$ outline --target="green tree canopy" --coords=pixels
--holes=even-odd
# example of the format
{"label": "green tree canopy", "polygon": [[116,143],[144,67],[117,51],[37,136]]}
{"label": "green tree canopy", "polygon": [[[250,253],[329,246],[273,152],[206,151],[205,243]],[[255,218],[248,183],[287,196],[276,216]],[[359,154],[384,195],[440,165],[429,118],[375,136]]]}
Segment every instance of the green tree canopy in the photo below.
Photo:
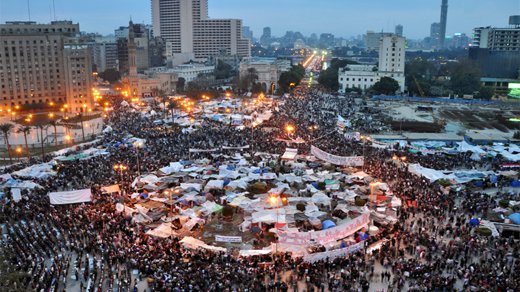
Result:
{"label": "green tree canopy", "polygon": [[218,60],[218,63],[215,69],[215,78],[218,79],[225,79],[230,78],[233,74],[233,70],[232,66],[226,63],[221,60]]}
{"label": "green tree canopy", "polygon": [[351,60],[345,59],[341,59],[333,58],[331,62],[330,66],[325,70],[321,72],[318,81],[320,84],[330,89],[335,91],[339,89],[338,73],[339,69],[344,67],[350,64],[359,64],[356,62]]}
{"label": "green tree canopy", "polygon": [[468,60],[463,60],[453,66],[451,74],[451,78],[450,82],[451,88],[455,94],[461,95],[464,94],[472,94],[480,90],[480,78],[481,74],[480,70],[478,66],[475,62]]}
{"label": "green tree canopy", "polygon": [[374,91],[378,94],[391,95],[395,94],[396,91],[398,91],[400,87],[398,83],[395,79],[388,77],[382,77],[377,83],[376,82],[372,88],[373,92]]}
{"label": "green tree canopy", "polygon": [[120,80],[121,78],[121,77],[120,73],[116,70],[112,68],[104,71],[99,74],[99,77],[108,82],[113,83],[114,83]]}

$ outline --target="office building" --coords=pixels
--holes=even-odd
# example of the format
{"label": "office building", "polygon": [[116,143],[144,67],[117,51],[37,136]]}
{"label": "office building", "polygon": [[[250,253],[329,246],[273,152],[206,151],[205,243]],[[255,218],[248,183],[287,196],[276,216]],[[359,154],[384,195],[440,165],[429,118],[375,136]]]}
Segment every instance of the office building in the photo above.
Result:
{"label": "office building", "polygon": [[96,42],[89,45],[92,49],[93,59],[93,63],[96,67],[96,72],[103,72],[109,69],[113,69],[118,70],[118,58],[117,43],[113,42]]}
{"label": "office building", "polygon": [[260,42],[263,47],[269,47],[271,43],[272,40],[271,29],[270,27],[264,27],[263,29],[263,33],[260,39]]}
{"label": "office building", "polygon": [[249,26],[243,26],[242,31],[242,37],[246,39],[249,39],[252,44],[254,40],[253,34],[253,31],[251,30]]}
{"label": "office building", "polygon": [[354,89],[365,91],[371,87],[383,77],[388,77],[392,78],[398,82],[401,93],[405,88],[405,46],[406,38],[394,35],[385,36],[380,39],[379,50],[379,66],[369,65],[348,65],[344,68],[339,68],[338,79],[340,86],[339,92],[344,93]]}
{"label": "office building", "polygon": [[404,29],[403,25],[399,25],[401,24],[395,26],[395,34],[399,36],[403,36],[403,33]]}
{"label": "office building", "polygon": [[374,51],[378,52],[380,48],[380,42],[383,37],[391,36],[394,34],[384,32],[376,33],[372,31],[367,31],[366,35],[365,36],[365,49],[368,51]]}
{"label": "office building", "polygon": [[479,27],[474,29],[473,44],[470,48],[469,54],[469,58],[479,63],[483,77],[502,78],[518,78],[520,67],[520,16],[511,16],[509,20],[509,27],[502,28],[488,27]]}
{"label": "office building", "polygon": [[58,104],[68,104],[71,111],[82,111],[87,107],[92,107],[91,87],[92,83],[92,62],[90,49],[85,45],[79,43],[79,24],[75,24],[70,21],[54,21],[49,24],[40,24],[30,22],[8,22],[0,25],[0,105],[4,108],[19,106],[21,107],[42,108],[52,101]]}
{"label": "office building", "polygon": [[321,48],[330,48],[334,46],[334,42],[335,38],[333,34],[327,33],[321,33],[320,36],[319,43]]}
{"label": "office building", "polygon": [[212,56],[216,55],[223,49],[227,50],[229,54],[236,54],[241,58],[250,57],[250,44],[249,40],[242,37],[242,21],[238,19],[211,19],[208,15],[208,0],[151,0],[152,6],[152,18],[154,35],[162,37],[167,43],[167,53],[172,54],[167,56],[172,65],[180,64],[194,59],[203,61]]}

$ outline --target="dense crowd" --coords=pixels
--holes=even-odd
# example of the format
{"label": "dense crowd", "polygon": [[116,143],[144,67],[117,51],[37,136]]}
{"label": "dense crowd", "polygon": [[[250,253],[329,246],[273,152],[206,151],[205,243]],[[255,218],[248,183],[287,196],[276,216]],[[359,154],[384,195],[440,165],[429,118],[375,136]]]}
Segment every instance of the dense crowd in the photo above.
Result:
{"label": "dense crowd", "polygon": [[[139,280],[148,279],[148,286],[154,291],[299,291],[302,287],[307,291],[368,291],[373,283],[384,283],[388,291],[451,291],[459,284],[464,290],[481,291],[520,291],[520,272],[518,243],[506,238],[481,237],[468,224],[470,218],[483,215],[488,209],[497,206],[493,197],[464,190],[450,190],[408,172],[405,163],[392,161],[391,156],[405,153],[406,149],[381,149],[372,147],[365,141],[349,141],[335,129],[338,114],[348,119],[354,129],[364,133],[374,133],[385,129],[385,125],[374,117],[379,115],[358,99],[334,96],[319,89],[297,89],[294,95],[278,105],[270,120],[258,127],[240,130],[228,125],[205,120],[196,131],[185,131],[180,127],[156,126],[154,118],[120,105],[120,100],[113,100],[114,110],[106,121],[114,129],[94,146],[105,146],[111,155],[60,164],[56,167],[57,177],[35,181],[44,188],[23,194],[23,200],[18,203],[3,201],[0,205],[0,222],[6,225],[8,240],[4,241],[4,249],[9,251],[9,259],[16,269],[31,274],[20,285],[32,291],[63,291],[74,282],[84,291],[136,291]],[[360,252],[348,257],[310,264],[286,254],[240,258],[230,254],[184,248],[177,238],[160,239],[146,235],[143,227],[115,210],[115,204],[126,198],[101,194],[99,187],[119,182],[119,174],[111,168],[116,162],[132,166],[124,175],[125,187],[130,193],[132,179],[140,173],[152,172],[171,162],[186,159],[208,158],[215,165],[223,161],[223,156],[189,152],[190,148],[206,149],[225,146],[250,146],[252,152],[282,153],[287,145],[285,141],[301,137],[305,142],[296,145],[302,154],[308,154],[312,144],[328,152],[344,156],[365,155],[365,172],[376,178],[388,183],[391,189],[404,203],[398,211],[398,222],[380,234],[369,238],[367,244],[381,244],[371,255]],[[410,161],[438,169],[451,169],[456,167],[495,168],[500,161],[472,161],[467,154],[422,156],[406,153]],[[46,195],[48,191],[76,189],[92,188],[94,198],[92,203],[67,206],[51,206]],[[130,135],[145,139],[145,147],[138,149],[120,144]],[[289,123],[297,128],[293,134],[283,131]],[[250,158],[253,164],[261,163],[258,159]]]}

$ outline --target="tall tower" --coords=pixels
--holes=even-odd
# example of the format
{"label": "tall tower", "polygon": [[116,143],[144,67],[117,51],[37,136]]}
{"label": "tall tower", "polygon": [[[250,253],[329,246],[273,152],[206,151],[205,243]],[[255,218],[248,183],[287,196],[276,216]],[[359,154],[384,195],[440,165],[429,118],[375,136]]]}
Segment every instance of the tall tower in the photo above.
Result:
{"label": "tall tower", "polygon": [[137,71],[136,52],[137,51],[135,41],[135,35],[134,26],[132,21],[130,21],[129,24],[128,47],[128,58],[129,70],[128,79],[130,95],[133,96],[138,96],[139,79]]}
{"label": "tall tower", "polygon": [[446,31],[447,25],[448,5],[448,0],[442,0],[441,10],[441,14],[440,25],[441,25],[440,30],[440,42],[439,44],[442,49],[445,45]]}

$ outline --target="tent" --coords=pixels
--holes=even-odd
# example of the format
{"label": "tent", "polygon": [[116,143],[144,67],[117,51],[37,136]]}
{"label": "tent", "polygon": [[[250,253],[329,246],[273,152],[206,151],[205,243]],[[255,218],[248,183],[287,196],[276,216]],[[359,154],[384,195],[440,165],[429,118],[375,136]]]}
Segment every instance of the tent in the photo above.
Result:
{"label": "tent", "polygon": [[469,222],[470,226],[478,226],[480,223],[480,221],[476,218],[472,218]]}
{"label": "tent", "polygon": [[322,229],[324,230],[329,229],[335,227],[336,227],[336,225],[333,221],[329,220],[326,220],[322,222]]}
{"label": "tent", "polygon": [[511,223],[515,224],[520,225],[520,213],[514,213],[510,215],[509,216],[508,218],[513,222]]}

